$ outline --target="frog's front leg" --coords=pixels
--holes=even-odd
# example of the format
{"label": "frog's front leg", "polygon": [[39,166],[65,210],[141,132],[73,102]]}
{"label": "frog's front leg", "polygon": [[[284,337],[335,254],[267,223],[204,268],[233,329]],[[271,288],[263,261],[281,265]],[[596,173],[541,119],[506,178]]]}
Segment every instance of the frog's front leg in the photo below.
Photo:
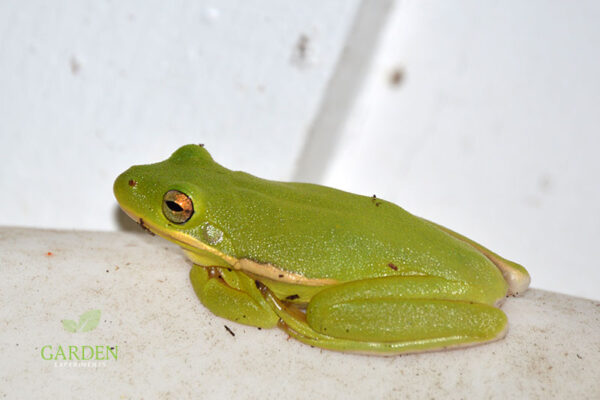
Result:
{"label": "frog's front leg", "polygon": [[308,304],[305,317],[296,311],[289,309],[265,287],[261,291],[285,324],[290,335],[307,344],[328,349],[366,353],[392,354],[418,352],[450,347],[473,345],[502,338],[507,330],[507,319],[504,313],[492,305],[503,297],[505,293],[489,293],[483,288],[463,282],[451,281],[436,277],[424,276],[414,276],[408,277],[396,276],[357,281],[326,288],[314,296]]}
{"label": "frog's front leg", "polygon": [[208,309],[216,315],[243,324],[266,328],[275,327],[279,319],[257,288],[255,282],[242,273],[225,268],[209,267],[204,267],[197,265],[193,265],[190,274],[192,285],[197,296]]}

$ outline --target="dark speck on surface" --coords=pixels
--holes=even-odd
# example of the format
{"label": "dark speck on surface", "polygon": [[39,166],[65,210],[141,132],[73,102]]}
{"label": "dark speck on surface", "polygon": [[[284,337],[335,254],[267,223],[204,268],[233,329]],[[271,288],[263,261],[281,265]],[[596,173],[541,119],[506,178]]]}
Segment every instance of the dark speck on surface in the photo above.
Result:
{"label": "dark speck on surface", "polygon": [[72,75],[78,75],[81,69],[81,65],[79,61],[73,56],[70,60],[70,68]]}
{"label": "dark speck on surface", "polygon": [[403,82],[405,78],[405,74],[404,69],[400,68],[402,67],[398,67],[391,71],[391,72],[389,76],[389,83],[391,87],[396,88],[400,86]]}
{"label": "dark speck on surface", "polygon": [[231,334],[231,336],[235,336],[235,333],[226,325],[224,325],[224,326],[227,331],[227,332]]}

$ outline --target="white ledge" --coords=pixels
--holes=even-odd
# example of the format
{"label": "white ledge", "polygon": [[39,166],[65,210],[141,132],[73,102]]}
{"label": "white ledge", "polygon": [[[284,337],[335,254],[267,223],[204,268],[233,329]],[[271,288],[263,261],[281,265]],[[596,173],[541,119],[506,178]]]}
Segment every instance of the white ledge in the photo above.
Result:
{"label": "white ledge", "polygon": [[[517,298],[508,298],[503,307],[509,318],[509,333],[505,339],[487,345],[451,351],[392,357],[364,356],[338,353],[312,348],[290,339],[280,329],[259,330],[215,317],[199,303],[188,280],[189,264],[180,250],[162,239],[143,234],[37,230],[5,227],[0,229],[0,254],[2,278],[0,282],[0,349],[2,356],[0,367],[0,397],[17,398],[85,397],[92,398],[322,398],[600,398],[600,303],[534,289]],[[84,367],[63,366],[42,358],[41,349],[45,346],[118,346],[117,360],[95,361],[100,365]],[[64,331],[61,319],[75,320],[87,310],[101,310],[101,318],[96,330],[72,333]]]}

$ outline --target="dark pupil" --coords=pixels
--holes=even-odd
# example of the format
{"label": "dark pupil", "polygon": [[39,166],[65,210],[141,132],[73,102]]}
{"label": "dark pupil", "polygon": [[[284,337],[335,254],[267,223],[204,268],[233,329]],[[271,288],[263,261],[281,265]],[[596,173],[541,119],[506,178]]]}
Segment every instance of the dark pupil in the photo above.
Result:
{"label": "dark pupil", "polygon": [[183,208],[177,203],[173,201],[166,201],[166,204],[169,209],[174,212],[179,212],[183,211]]}

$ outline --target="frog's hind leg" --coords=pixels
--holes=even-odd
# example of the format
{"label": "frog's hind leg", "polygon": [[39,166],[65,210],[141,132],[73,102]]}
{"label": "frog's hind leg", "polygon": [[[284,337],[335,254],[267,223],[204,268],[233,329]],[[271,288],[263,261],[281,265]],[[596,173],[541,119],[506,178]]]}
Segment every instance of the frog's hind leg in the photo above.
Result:
{"label": "frog's hind leg", "polygon": [[263,293],[284,323],[283,328],[293,337],[307,344],[328,349],[363,353],[392,354],[422,352],[452,347],[469,346],[502,338],[506,333],[507,319],[504,313],[490,304],[473,302],[468,299],[477,298],[478,288],[459,282],[451,282],[435,277],[404,277],[396,276],[349,283],[327,288],[315,295],[309,304],[304,317],[294,310],[288,310],[268,289],[262,288]]}
{"label": "frog's hind leg", "polygon": [[238,272],[226,268],[206,267],[194,265],[190,272],[191,283],[197,296],[208,309],[216,315],[243,324],[266,328],[274,327],[279,319],[257,288],[253,280]]}

